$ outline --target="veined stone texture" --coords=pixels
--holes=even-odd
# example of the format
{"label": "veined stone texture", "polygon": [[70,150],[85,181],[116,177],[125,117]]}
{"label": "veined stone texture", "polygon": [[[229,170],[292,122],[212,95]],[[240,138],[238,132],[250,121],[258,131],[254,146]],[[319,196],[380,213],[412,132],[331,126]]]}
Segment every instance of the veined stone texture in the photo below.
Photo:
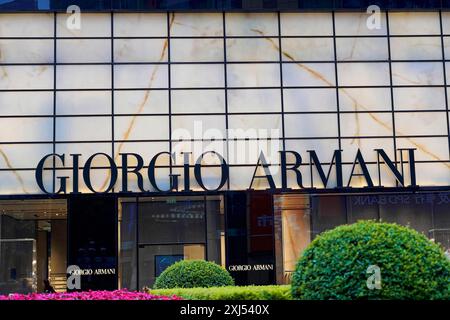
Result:
{"label": "veined stone texture", "polygon": [[[343,149],[344,179],[349,175],[358,149],[363,153],[374,182],[378,184],[376,148],[383,148],[393,160],[396,148],[416,148],[417,184],[424,186],[450,185],[448,96],[445,85],[449,82],[450,32],[450,14],[434,12],[381,12],[379,29],[368,29],[366,13],[318,13],[82,13],[80,30],[67,29],[67,14],[0,14],[0,194],[40,193],[34,178],[34,169],[42,156],[54,152],[83,154],[80,166],[95,152],[109,153],[120,165],[119,152],[139,153],[147,161],[161,150],[177,152],[173,173],[183,174],[181,152],[193,152],[192,165],[200,152],[214,150],[222,154],[230,165],[230,190],[248,189],[260,151],[265,154],[276,183],[280,185],[279,150],[295,150],[303,157],[304,185],[309,186],[309,158],[307,150],[315,150],[323,163],[330,163],[334,149]],[[91,177],[94,185],[102,186],[108,178],[106,159],[99,159]],[[161,157],[157,177],[158,184],[163,188],[168,186],[168,157]],[[206,184],[216,185],[219,168],[204,169],[203,177]],[[64,167],[58,162],[57,176],[70,175],[70,157]],[[395,186],[393,178],[386,169],[381,178],[385,186]],[[364,186],[364,180],[354,176],[351,186]],[[52,184],[52,171],[47,169],[45,179],[48,185]],[[194,190],[199,189],[191,172],[191,185]],[[134,176],[130,174],[130,187],[136,189]],[[289,185],[295,188],[295,178],[289,175]],[[266,188],[260,181],[253,187]]]}

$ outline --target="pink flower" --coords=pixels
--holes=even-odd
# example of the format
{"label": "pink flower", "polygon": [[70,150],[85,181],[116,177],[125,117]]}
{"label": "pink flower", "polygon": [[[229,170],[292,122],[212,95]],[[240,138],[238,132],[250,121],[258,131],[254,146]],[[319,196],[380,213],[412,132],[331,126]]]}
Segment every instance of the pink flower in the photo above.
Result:
{"label": "pink flower", "polygon": [[129,291],[125,288],[120,290],[108,291],[85,291],[81,292],[59,293],[42,293],[20,294],[0,295],[0,300],[181,300],[181,298],[174,295],[172,296],[160,296],[138,291]]}

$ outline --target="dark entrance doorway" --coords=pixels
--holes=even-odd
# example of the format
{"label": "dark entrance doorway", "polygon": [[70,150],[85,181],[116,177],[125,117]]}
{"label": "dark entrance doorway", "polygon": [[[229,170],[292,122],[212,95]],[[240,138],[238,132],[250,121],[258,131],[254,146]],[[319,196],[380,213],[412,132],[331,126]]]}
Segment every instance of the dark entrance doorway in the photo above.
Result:
{"label": "dark entrance doorway", "polygon": [[93,274],[81,276],[81,290],[112,290],[117,288],[117,220],[116,197],[112,196],[92,196],[84,195],[70,197],[68,203],[68,266],[76,266],[83,270],[91,270]]}

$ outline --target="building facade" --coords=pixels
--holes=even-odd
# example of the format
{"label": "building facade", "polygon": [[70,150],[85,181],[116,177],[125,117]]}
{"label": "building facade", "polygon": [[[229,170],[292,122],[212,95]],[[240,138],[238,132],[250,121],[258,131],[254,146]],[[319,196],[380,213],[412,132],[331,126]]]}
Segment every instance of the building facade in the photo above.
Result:
{"label": "building facade", "polygon": [[82,289],[140,288],[152,285],[156,277],[169,265],[181,259],[206,259],[227,267],[238,284],[264,284],[287,283],[302,251],[317,234],[339,225],[366,219],[394,222],[414,228],[450,249],[450,117],[448,93],[450,45],[450,15],[446,1],[374,1],[375,7],[362,1],[231,1],[12,1],[0,4],[0,293],[42,291],[45,278],[59,291],[78,289],[69,285],[79,275]]}

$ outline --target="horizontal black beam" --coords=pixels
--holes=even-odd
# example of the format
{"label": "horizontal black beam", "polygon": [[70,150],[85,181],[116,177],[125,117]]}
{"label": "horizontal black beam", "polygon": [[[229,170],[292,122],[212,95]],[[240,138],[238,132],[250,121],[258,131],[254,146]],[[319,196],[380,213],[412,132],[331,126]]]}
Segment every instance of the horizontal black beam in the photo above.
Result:
{"label": "horizontal black beam", "polygon": [[36,12],[38,11],[65,12],[70,5],[78,5],[82,11],[97,12],[120,11],[140,12],[189,11],[199,12],[204,11],[210,12],[219,11],[310,11],[337,10],[346,10],[365,11],[371,5],[377,5],[383,10],[443,10],[450,9],[450,0],[0,0],[0,12]]}

